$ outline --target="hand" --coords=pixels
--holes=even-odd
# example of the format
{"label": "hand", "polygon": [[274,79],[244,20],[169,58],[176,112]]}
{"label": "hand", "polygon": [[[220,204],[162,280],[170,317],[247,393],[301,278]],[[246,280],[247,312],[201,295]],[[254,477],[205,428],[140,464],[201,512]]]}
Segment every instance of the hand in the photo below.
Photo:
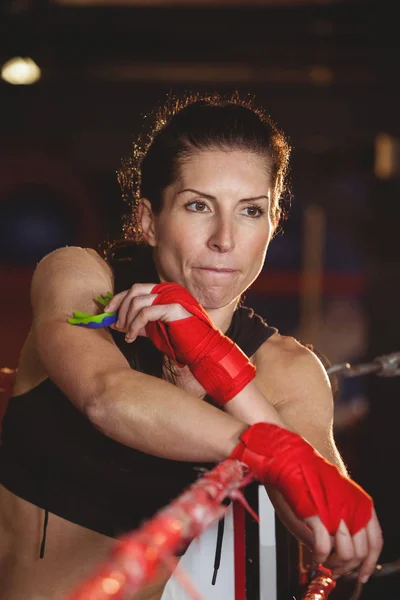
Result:
{"label": "hand", "polygon": [[246,464],[257,479],[279,490],[296,516],[307,524],[314,536],[311,542],[314,564],[322,563],[326,566],[333,569],[336,576],[346,573],[359,567],[359,580],[363,582],[369,577],[374,569],[382,548],[382,533],[369,495],[352,480],[342,475],[336,467],[316,452],[308,442],[295,433],[270,423],[258,423],[248,428],[241,436],[241,441],[230,456]]}
{"label": "hand", "polygon": [[205,310],[191,294],[180,284],[164,282],[156,285],[146,284],[134,285],[129,291],[119,294],[113,298],[108,306],[108,310],[115,310],[119,302],[119,316],[116,327],[127,331],[127,341],[133,341],[137,335],[146,335],[160,351],[166,354],[180,367],[188,366],[193,375],[215,401],[223,406],[241,391],[255,376],[256,369],[238,346],[218,329],[214,325]]}
{"label": "hand", "polygon": [[307,517],[304,521],[311,530],[313,537],[311,544],[312,560],[314,565],[321,564],[332,570],[332,574],[336,578],[342,575],[358,570],[358,579],[361,583],[365,583],[373,573],[383,546],[382,531],[374,509],[372,515],[366,526],[352,536],[344,521],[342,519],[334,536],[330,536],[328,531],[318,516]]}
{"label": "hand", "polygon": [[145,328],[147,323],[156,321],[169,322],[187,318],[193,315],[177,303],[152,305],[158,294],[152,294],[152,291],[156,284],[134,284],[129,290],[123,291],[115,295],[110,301],[107,306],[107,311],[110,312],[118,311],[118,320],[112,328],[126,333],[125,339],[129,343],[133,342],[137,336],[142,336],[147,337]]}

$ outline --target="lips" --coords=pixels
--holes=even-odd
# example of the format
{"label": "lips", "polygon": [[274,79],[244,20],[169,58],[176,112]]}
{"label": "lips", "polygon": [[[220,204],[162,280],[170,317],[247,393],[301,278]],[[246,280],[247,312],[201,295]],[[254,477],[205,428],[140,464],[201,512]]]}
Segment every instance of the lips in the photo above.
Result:
{"label": "lips", "polygon": [[236,272],[236,269],[234,269],[222,267],[205,266],[203,267],[196,267],[201,270],[211,271],[219,273],[232,273]]}

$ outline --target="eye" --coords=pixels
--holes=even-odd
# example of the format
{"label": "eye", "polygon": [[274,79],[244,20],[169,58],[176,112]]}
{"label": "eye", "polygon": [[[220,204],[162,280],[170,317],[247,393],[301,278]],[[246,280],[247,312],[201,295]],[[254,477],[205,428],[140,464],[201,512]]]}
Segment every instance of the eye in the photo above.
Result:
{"label": "eye", "polygon": [[251,217],[252,218],[260,218],[265,212],[264,208],[260,206],[256,205],[250,205],[243,209],[244,211],[248,211],[247,216]]}
{"label": "eye", "polygon": [[[207,206],[204,202],[199,201],[195,201],[187,204],[185,206],[187,209],[193,212],[206,212]],[[193,207],[195,208],[190,208]]]}

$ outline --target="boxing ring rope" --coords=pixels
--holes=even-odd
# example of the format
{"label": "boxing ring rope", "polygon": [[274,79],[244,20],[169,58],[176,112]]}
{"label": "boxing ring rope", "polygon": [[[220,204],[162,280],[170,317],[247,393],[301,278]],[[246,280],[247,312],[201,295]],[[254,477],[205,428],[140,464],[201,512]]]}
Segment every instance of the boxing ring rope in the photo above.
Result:
{"label": "boxing ring rope", "polygon": [[[245,467],[239,461],[227,459],[206,473],[166,507],[162,509],[139,528],[117,540],[108,558],[93,574],[74,589],[64,600],[127,600],[142,587],[153,580],[158,567],[165,565],[178,577],[182,586],[194,600],[206,600],[199,595],[187,575],[173,562],[173,556],[178,553],[216,521],[223,517],[228,507],[222,503],[225,498],[241,501],[254,517],[258,519],[246,502],[240,490],[254,480]],[[372,373],[384,377],[400,376],[400,352],[379,356],[370,362],[353,366],[348,363],[335,364],[327,370],[328,375],[333,376],[353,377]],[[327,600],[336,585],[330,570],[319,565],[300,600]],[[15,370],[11,369],[0,369],[0,392],[11,393]],[[391,563],[377,564],[373,577],[400,573],[400,560]],[[357,574],[351,573],[342,578],[356,580]]]}
{"label": "boxing ring rope", "polygon": [[119,539],[109,557],[91,577],[65,598],[65,600],[124,600],[136,593],[141,587],[152,580],[158,567],[162,565],[170,565],[180,579],[180,583],[195,600],[204,600],[199,595],[183,572],[176,571],[175,564],[171,559],[211,524],[223,517],[228,508],[221,502],[226,498],[239,499],[252,513],[239,489],[254,480],[246,471],[246,467],[236,460],[227,459],[206,473],[166,507],[162,509],[139,528]]}
{"label": "boxing ring rope", "polygon": [[[174,570],[182,585],[194,600],[207,600],[201,598],[185,573],[175,566],[171,558],[213,523],[224,515],[228,508],[221,503],[226,498],[235,499],[245,503],[247,509],[252,512],[239,490],[252,481],[252,476],[247,473],[244,465],[235,460],[225,460],[208,472],[169,505],[160,511],[137,530],[119,539],[109,557],[90,578],[85,581],[67,596],[64,600],[126,600],[144,585],[151,582],[159,565],[170,565],[171,573]],[[335,364],[327,370],[328,375],[351,377],[373,373],[379,376],[390,377],[400,375],[400,352],[377,357],[369,363],[352,366],[348,363]],[[329,569],[319,565],[300,600],[327,600],[336,584]],[[400,571],[400,560],[393,563],[377,566],[374,575],[382,575]],[[348,574],[345,578],[356,579],[356,574]]]}
{"label": "boxing ring rope", "polygon": [[[201,477],[175,500],[136,530],[120,538],[116,543],[109,557],[94,573],[67,596],[64,600],[127,600],[144,585],[151,582],[159,566],[167,564],[179,579],[181,584],[194,600],[207,600],[199,595],[184,572],[175,566],[172,557],[206,529],[210,525],[223,516],[229,508],[221,503],[226,498],[242,502],[254,517],[258,520],[239,490],[254,480],[245,467],[239,461],[227,459]],[[329,569],[319,566],[302,600],[326,600],[336,585]]]}
{"label": "boxing ring rope", "polygon": [[381,377],[389,377],[400,376],[400,352],[395,352],[390,354],[377,356],[372,361],[365,363],[355,365],[351,365],[347,362],[334,365],[327,369],[327,374],[330,376],[341,376],[345,378],[355,377],[370,374],[374,374]]}

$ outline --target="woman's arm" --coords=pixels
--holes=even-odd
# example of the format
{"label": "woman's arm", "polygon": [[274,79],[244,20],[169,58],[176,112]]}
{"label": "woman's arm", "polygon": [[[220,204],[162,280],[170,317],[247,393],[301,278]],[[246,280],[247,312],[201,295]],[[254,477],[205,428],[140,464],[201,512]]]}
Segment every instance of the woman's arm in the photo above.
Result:
{"label": "woman's arm", "polygon": [[[272,405],[287,429],[294,431],[303,437],[325,458],[337,466],[343,474],[347,475],[346,467],[336,447],[333,435],[333,399],[329,379],[322,364],[313,352],[303,346],[293,338],[276,334],[263,344],[254,357],[257,368],[257,377],[239,395],[226,405],[225,409],[231,414],[249,424],[264,420],[265,403]],[[314,534],[304,521],[297,518],[281,493],[270,485],[265,487],[279,517],[293,534],[311,549],[314,544]],[[243,394],[248,394],[247,400]]]}
{"label": "woman's arm", "polygon": [[288,428],[293,430],[303,437],[325,458],[337,466],[342,473],[346,475],[346,468],[335,444],[333,433],[333,399],[330,382],[322,363],[313,352],[292,338],[276,334],[263,344],[255,356],[255,360],[257,367],[256,383],[262,394],[275,409]]}
{"label": "woman's arm", "polygon": [[[284,427],[301,435],[325,458],[331,461],[345,474],[346,470],[334,443],[332,433],[333,403],[328,379],[320,362],[315,355],[292,338],[276,334],[263,344],[254,357],[257,368],[256,378],[239,394],[225,405],[225,411],[250,425],[265,420],[265,411],[272,405],[276,411]],[[313,533],[304,522],[297,518],[280,492],[271,486],[265,487],[278,515],[292,533],[301,541],[311,548],[313,542]]]}
{"label": "woman's arm", "polygon": [[[89,329],[68,325],[67,320],[74,311],[93,313],[97,310],[94,298],[113,288],[112,274],[105,262],[93,251],[72,247],[57,250],[46,257],[37,266],[32,283],[33,328],[39,355],[48,375],[97,428],[117,441],[145,452],[176,460],[214,462],[228,457],[238,442],[239,436],[246,427],[245,423],[205,403],[201,400],[163,380],[132,370],[125,358],[116,346],[109,331],[102,329]],[[275,419],[275,411],[271,406],[269,410],[271,419]]]}
{"label": "woman's arm", "polygon": [[[332,431],[332,399],[326,376],[321,379],[322,365],[314,360],[310,363],[311,353],[291,339],[274,336],[257,352],[258,382],[254,381],[255,370],[250,369],[247,357],[229,343],[197,305],[196,300],[177,284],[164,283],[159,286],[138,284],[114,297],[108,306],[109,310],[118,310],[119,328],[129,333],[129,338],[133,339],[138,335],[149,335],[154,343],[175,360],[187,365],[192,373],[213,397],[239,420],[254,424],[240,436],[240,442],[232,455],[248,464],[259,479],[277,487],[299,517],[297,519],[282,498],[275,496],[278,510],[288,527],[302,539],[308,540],[311,534],[312,559],[318,562],[324,562],[335,546],[332,558],[337,574],[359,567],[359,581],[365,581],[373,570],[382,547],[382,535],[373,507],[372,499],[352,481],[348,481],[330,461],[325,461],[313,448],[325,447],[321,438],[314,436],[321,431],[321,423],[329,424],[330,436]],[[291,411],[294,398],[299,398],[302,415],[295,427],[304,437],[288,430],[291,426],[282,421],[278,412],[273,412],[272,402]],[[323,391],[321,382],[330,393],[322,397],[330,403],[314,404],[311,417],[309,413],[310,401]],[[167,325],[160,330],[147,325],[160,320]],[[216,387],[217,380],[225,387],[222,395]],[[333,445],[330,459],[339,459]],[[177,317],[176,308],[189,310]],[[198,317],[190,316],[192,309]],[[153,292],[155,288],[157,293],[156,302]],[[306,527],[298,520],[303,519]]]}

